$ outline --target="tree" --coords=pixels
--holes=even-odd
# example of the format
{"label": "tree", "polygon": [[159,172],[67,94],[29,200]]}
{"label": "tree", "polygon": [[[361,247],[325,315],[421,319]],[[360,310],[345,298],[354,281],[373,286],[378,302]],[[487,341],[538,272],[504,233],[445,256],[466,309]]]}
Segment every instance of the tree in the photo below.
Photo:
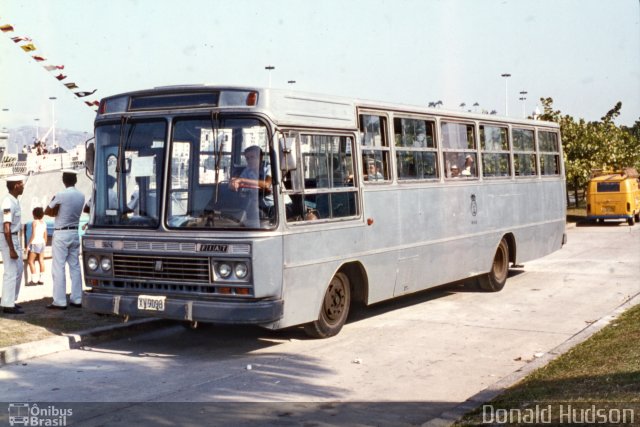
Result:
{"label": "tree", "polygon": [[591,176],[592,170],[605,170],[618,171],[625,167],[634,166],[638,168],[640,164],[640,121],[632,128],[619,127],[613,122],[620,114],[622,106],[620,101],[602,117],[601,121],[585,122],[584,118],[577,121],[572,117],[568,115],[563,116],[559,110],[553,110],[553,98],[540,98],[544,111],[540,119],[560,123],[567,184],[567,200],[569,204],[569,191],[573,190],[576,208],[580,199],[579,191],[585,188]]}

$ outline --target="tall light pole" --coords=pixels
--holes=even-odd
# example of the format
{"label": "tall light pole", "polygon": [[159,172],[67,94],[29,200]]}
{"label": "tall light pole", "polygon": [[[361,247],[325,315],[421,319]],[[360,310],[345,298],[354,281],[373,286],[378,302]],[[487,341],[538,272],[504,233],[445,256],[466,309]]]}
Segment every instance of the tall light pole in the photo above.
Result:
{"label": "tall light pole", "polygon": [[55,136],[55,103],[56,97],[49,97],[49,100],[51,100],[52,122],[52,133],[53,137],[52,142],[52,148],[54,148],[56,143]]}
{"label": "tall light pole", "polygon": [[267,69],[269,78],[268,83],[268,87],[271,88],[271,71],[275,69],[275,66],[269,65],[264,67],[266,71]]}
{"label": "tall light pole", "polygon": [[502,75],[501,73],[501,77],[505,78],[505,116],[508,116],[508,78],[511,77],[511,74],[507,73],[503,73]]}
{"label": "tall light pole", "polygon": [[[10,111],[9,108],[3,108],[0,110],[4,113],[4,112],[8,112]],[[4,116],[4,114],[2,115]]]}
{"label": "tall light pole", "polygon": [[523,90],[518,93],[522,96],[519,98],[522,102],[523,100],[523,117],[526,118],[526,96],[528,93],[529,92]]}
{"label": "tall light pole", "polygon": [[38,123],[40,119],[39,118],[35,118],[34,120],[36,123],[36,143],[39,139],[39,123]]}

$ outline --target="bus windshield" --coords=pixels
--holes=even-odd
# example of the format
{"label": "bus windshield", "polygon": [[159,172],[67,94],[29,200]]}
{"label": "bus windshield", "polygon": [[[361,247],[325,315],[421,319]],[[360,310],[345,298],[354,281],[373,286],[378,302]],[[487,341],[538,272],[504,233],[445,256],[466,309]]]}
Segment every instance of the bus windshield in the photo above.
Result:
{"label": "bus windshield", "polygon": [[167,211],[167,226],[171,228],[205,228],[209,229],[234,228],[267,229],[274,228],[276,221],[272,182],[272,175],[267,127],[257,119],[241,118],[223,118],[217,116],[198,119],[177,119],[174,123],[171,139],[169,193]]}
{"label": "bus windshield", "polygon": [[94,225],[98,226],[155,227],[159,226],[159,217],[162,182],[166,133],[166,121],[128,121],[123,118],[120,122],[101,125],[96,128],[96,170],[95,181],[96,193],[93,205],[95,210]]}

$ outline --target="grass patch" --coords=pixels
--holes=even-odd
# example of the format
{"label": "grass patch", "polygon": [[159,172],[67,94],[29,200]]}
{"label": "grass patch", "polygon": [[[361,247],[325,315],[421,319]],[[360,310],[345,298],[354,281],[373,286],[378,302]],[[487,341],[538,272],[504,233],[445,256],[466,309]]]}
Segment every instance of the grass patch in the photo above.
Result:
{"label": "grass patch", "polygon": [[124,318],[118,316],[93,314],[81,309],[69,307],[65,310],[55,310],[47,309],[46,305],[50,302],[50,298],[20,303],[26,313],[19,315],[0,314],[0,348],[34,341],[64,334],[77,332],[98,327],[122,323]]}
{"label": "grass patch", "polygon": [[[596,402],[599,408],[635,408],[637,416],[640,417],[640,305],[628,310],[609,325],[585,341],[543,367],[537,370],[487,404],[500,409],[516,409],[531,408],[540,403],[546,404],[570,404],[575,408],[582,406],[589,407]],[[457,425],[482,425],[482,407],[465,416]],[[560,423],[560,419],[554,419],[554,424]],[[559,414],[551,410],[551,414]]]}

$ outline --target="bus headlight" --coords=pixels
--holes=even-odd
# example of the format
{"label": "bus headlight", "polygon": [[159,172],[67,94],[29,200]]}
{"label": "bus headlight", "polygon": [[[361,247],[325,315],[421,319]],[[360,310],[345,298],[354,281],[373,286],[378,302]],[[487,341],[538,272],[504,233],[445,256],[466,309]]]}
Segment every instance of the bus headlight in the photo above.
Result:
{"label": "bus headlight", "polygon": [[87,260],[87,266],[90,270],[95,271],[97,270],[99,264],[97,258],[93,256],[89,256]]}
{"label": "bus headlight", "polygon": [[225,278],[223,279],[229,278],[232,272],[232,268],[230,264],[226,263],[219,263],[217,266],[217,270],[220,277]]}
{"label": "bus headlight", "polygon": [[104,257],[101,259],[100,265],[102,270],[105,271],[110,271],[112,266],[112,263],[110,258]]}
{"label": "bus headlight", "polygon": [[245,279],[248,273],[248,269],[247,265],[243,262],[238,262],[235,266],[235,276],[239,279]]}

